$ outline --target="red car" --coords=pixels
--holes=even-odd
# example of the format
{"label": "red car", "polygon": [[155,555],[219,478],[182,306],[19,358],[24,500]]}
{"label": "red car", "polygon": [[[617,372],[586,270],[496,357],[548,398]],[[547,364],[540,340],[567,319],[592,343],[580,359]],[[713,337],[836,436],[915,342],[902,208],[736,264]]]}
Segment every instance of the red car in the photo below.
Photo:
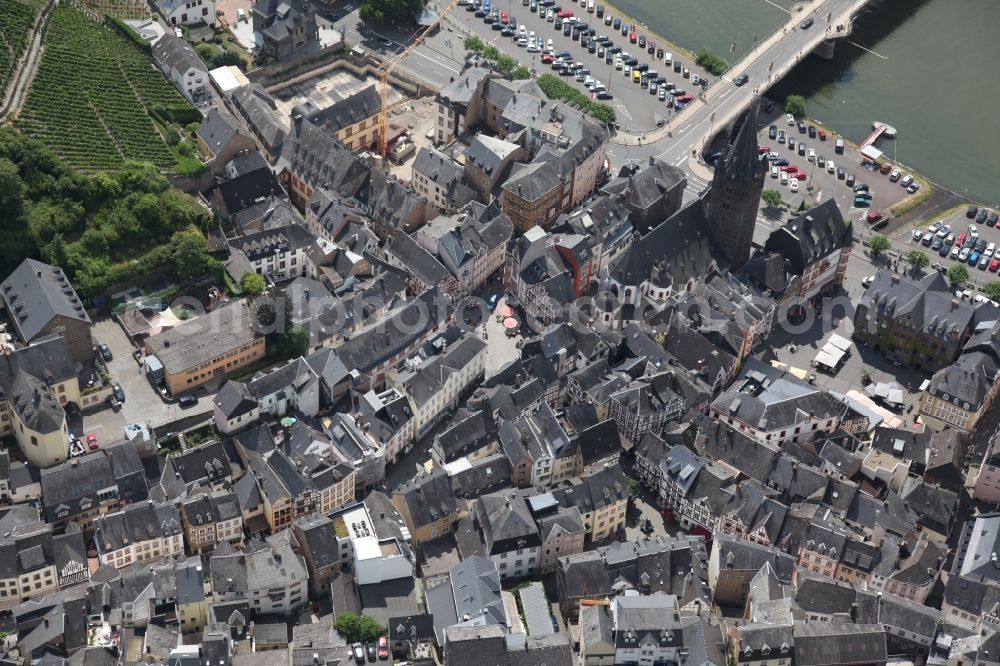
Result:
{"label": "red car", "polygon": [[958,235],[954,245],[960,248],[964,246],[967,238],[965,232]]}
{"label": "red car", "polygon": [[997,272],[1000,267],[1000,259],[995,258],[991,260],[991,261],[987,269],[991,272]]}
{"label": "red car", "polygon": [[637,43],[637,38],[638,40],[637,34],[634,30],[629,33],[629,39],[630,43],[634,44]]}
{"label": "red car", "polygon": [[386,636],[381,636],[378,640],[377,651],[378,649],[378,659],[388,659],[389,655],[388,645],[388,641]]}
{"label": "red car", "polygon": [[866,221],[869,223],[875,223],[882,219],[882,215],[880,211],[869,211],[866,216]]}
{"label": "red car", "polygon": [[685,103],[685,104],[690,102],[693,100],[693,96],[688,93],[675,97],[675,102]]}
{"label": "red car", "polygon": [[564,19],[569,18],[574,16],[573,12],[569,10],[562,10],[557,13],[557,18]]}
{"label": "red car", "polygon": [[509,23],[509,15],[507,11],[501,11],[500,18],[501,24],[506,25]]}
{"label": "red car", "polygon": [[542,64],[551,64],[554,60],[554,56],[551,54],[546,53],[542,55],[541,60]]}
{"label": "red car", "polygon": [[794,165],[791,165],[787,167],[788,174],[792,175],[797,174],[799,171],[799,167],[798,167]]}
{"label": "red car", "polygon": [[826,141],[827,137],[826,132],[822,130],[821,129],[818,133],[821,141]]}
{"label": "red car", "polygon": [[769,152],[770,152],[770,146],[766,145],[759,145],[758,150],[759,154],[763,154]]}
{"label": "red car", "polygon": [[795,178],[800,181],[802,181],[807,180],[808,176],[807,175],[804,171],[799,171],[795,174]]}
{"label": "red car", "polygon": [[86,438],[87,444],[90,450],[98,450],[98,441],[96,435],[92,434],[87,434]]}

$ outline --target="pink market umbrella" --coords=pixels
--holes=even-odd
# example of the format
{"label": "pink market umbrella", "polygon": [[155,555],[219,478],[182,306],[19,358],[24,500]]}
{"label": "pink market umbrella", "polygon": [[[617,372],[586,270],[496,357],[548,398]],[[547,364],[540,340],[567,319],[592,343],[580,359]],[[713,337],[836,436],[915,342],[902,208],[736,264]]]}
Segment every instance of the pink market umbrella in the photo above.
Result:
{"label": "pink market umbrella", "polygon": [[501,310],[502,316],[506,318],[513,317],[514,313],[513,309],[509,306],[505,305]]}
{"label": "pink market umbrella", "polygon": [[517,329],[519,326],[518,320],[512,317],[509,317],[504,320],[503,324],[504,328],[511,330]]}

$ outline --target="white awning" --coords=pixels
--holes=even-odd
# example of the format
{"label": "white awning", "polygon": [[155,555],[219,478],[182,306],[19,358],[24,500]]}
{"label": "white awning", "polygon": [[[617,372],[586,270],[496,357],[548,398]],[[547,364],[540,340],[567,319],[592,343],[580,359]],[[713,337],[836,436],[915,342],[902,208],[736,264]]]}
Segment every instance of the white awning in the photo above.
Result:
{"label": "white awning", "polygon": [[847,339],[835,333],[832,333],[828,342],[828,343],[833,345],[839,349],[846,352],[850,349],[851,342]]}
{"label": "white awning", "polygon": [[825,350],[821,350],[815,357],[815,363],[822,365],[831,369],[836,369],[839,363],[840,358],[829,353]]}

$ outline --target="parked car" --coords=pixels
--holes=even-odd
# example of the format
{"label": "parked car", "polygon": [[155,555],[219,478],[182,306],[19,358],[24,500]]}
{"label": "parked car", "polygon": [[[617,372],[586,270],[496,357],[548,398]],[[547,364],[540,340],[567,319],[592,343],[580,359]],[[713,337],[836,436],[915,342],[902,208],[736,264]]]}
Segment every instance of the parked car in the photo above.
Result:
{"label": "parked car", "polygon": [[119,403],[123,403],[125,400],[125,394],[120,384],[116,383],[112,385],[112,393],[114,397]]}
{"label": "parked car", "polygon": [[956,237],[954,233],[949,233],[944,239],[945,245],[950,246],[954,245]]}
{"label": "parked car", "polygon": [[935,236],[931,232],[927,232],[923,235],[921,243],[925,246],[930,246]]}
{"label": "parked car", "polygon": [[[379,659],[388,659],[389,653],[388,640],[386,636],[381,636],[378,640],[378,655]],[[603,5],[599,5],[599,13],[603,13]]]}
{"label": "parked car", "polygon": [[368,655],[368,659],[371,663],[377,661],[377,648],[375,642],[368,642],[366,645],[366,650]]}
{"label": "parked car", "polygon": [[184,394],[178,397],[178,404],[183,408],[191,407],[198,403],[198,398],[191,394]]}
{"label": "parked car", "polygon": [[890,182],[895,182],[899,181],[903,174],[897,169],[893,169],[889,175]]}
{"label": "parked car", "polygon": [[90,450],[96,450],[99,448],[97,436],[92,433],[86,434],[86,439],[87,445]]}
{"label": "parked car", "polygon": [[914,229],[912,237],[914,241],[920,241],[922,238],[924,233],[923,231],[919,229]]}
{"label": "parked car", "polygon": [[794,115],[790,113],[786,113],[786,120],[788,125],[792,126],[796,123]]}
{"label": "parked car", "polygon": [[846,181],[846,185],[850,187],[853,187],[855,183],[855,174],[851,173],[847,175]]}
{"label": "parked car", "polygon": [[908,187],[913,181],[913,176],[907,173],[899,182],[902,187]]}
{"label": "parked car", "polygon": [[970,205],[967,209],[966,213],[966,217],[971,219],[975,218],[978,212],[978,207],[974,205]]}
{"label": "parked car", "polygon": [[872,224],[881,220],[882,216],[881,212],[877,211],[869,211],[866,216],[866,221],[871,224]]}
{"label": "parked car", "polygon": [[113,355],[109,347],[106,343],[100,343],[97,347],[98,351],[105,362],[109,362],[113,360]]}
{"label": "parked car", "polygon": [[353,644],[352,643],[353,654],[356,661],[358,664],[364,663],[365,659],[364,647],[362,643],[358,642]]}
{"label": "parked car", "polygon": [[996,273],[1000,268],[1000,258],[993,258],[988,267],[988,271]]}

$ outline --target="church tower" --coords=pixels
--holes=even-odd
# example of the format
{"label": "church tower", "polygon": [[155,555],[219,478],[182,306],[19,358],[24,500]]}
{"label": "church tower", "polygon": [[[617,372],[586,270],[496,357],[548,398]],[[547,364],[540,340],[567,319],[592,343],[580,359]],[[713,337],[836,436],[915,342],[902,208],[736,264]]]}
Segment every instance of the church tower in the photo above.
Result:
{"label": "church tower", "polygon": [[756,136],[759,98],[754,98],[749,108],[735,124],[728,145],[717,162],[711,188],[707,197],[706,216],[709,227],[715,240],[725,254],[734,270],[743,266],[749,259],[759,203],[768,166],[766,160],[759,154]]}

